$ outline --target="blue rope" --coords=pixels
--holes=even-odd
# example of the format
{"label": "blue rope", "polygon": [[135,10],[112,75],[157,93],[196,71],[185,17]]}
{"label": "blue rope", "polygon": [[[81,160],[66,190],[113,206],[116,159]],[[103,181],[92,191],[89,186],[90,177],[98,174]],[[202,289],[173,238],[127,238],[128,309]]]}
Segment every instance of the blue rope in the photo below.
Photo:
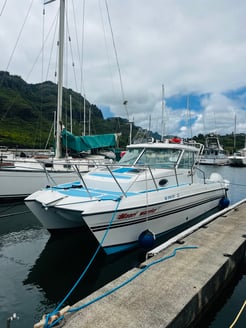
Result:
{"label": "blue rope", "polygon": [[75,289],[88,270],[95,258],[98,252],[102,246],[105,239],[114,220],[116,215],[117,210],[119,206],[121,198],[118,198],[117,201],[117,205],[115,209],[113,214],[106,231],[105,232],[102,239],[97,248],[95,252],[85,269],[80,276],[71,289],[64,298],[59,304],[54,311],[46,316],[46,320],[44,326],[44,328],[48,328],[52,327],[60,321],[64,316],[59,317],[59,318],[52,323],[50,324],[48,324],[50,317],[56,314],[64,303]]}
{"label": "blue rope", "polygon": [[123,282],[117,286],[113,288],[105,293],[86,303],[78,307],[68,310],[70,313],[78,311],[96,302],[109,295],[118,290],[124,286],[131,282],[148,269],[154,265],[169,259],[175,256],[177,252],[177,251],[187,249],[194,249],[199,247],[197,246],[185,246],[183,247],[175,248],[172,254],[168,255],[157,260],[152,262],[144,267],[141,271],[139,271],[131,277]]}

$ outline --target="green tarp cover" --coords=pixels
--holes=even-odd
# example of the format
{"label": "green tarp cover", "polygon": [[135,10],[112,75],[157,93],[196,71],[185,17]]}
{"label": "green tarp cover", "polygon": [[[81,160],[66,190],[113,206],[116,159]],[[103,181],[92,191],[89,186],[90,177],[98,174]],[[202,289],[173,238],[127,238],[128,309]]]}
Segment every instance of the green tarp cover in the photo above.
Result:
{"label": "green tarp cover", "polygon": [[83,151],[87,151],[93,149],[109,147],[115,147],[116,145],[116,135],[114,134],[92,135],[94,136],[75,136],[71,133],[64,129],[62,132],[62,143],[66,148],[79,152]]}

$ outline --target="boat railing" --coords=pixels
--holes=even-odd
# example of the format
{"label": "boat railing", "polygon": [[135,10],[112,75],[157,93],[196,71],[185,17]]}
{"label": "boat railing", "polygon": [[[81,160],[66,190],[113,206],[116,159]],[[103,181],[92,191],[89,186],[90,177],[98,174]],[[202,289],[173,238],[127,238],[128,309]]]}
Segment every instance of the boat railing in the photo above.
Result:
{"label": "boat railing", "polygon": [[[154,184],[156,190],[158,191],[159,189],[156,182],[151,168],[150,165],[146,165],[142,164],[144,165],[135,165],[134,168],[142,170],[145,169],[147,169],[150,173],[151,178]],[[127,198],[127,192],[124,191],[124,190],[115,176],[111,168],[107,165],[106,166],[112,177],[120,189],[125,198],[126,196]],[[135,182],[134,180],[133,184],[128,187],[128,191],[131,187]],[[129,167],[129,165],[124,165],[125,167]],[[111,166],[112,168],[112,165]]]}
{"label": "boat railing", "polygon": [[[124,197],[127,197],[127,193],[136,182],[139,173],[145,170],[149,172],[152,181],[155,189],[157,191],[163,188],[163,186],[158,186],[155,175],[153,172],[153,169],[164,168],[169,170],[169,176],[170,178],[170,170],[174,173],[171,176],[173,176],[178,187],[180,184],[179,178],[180,172],[179,162],[177,161],[165,168],[165,163],[158,163],[158,166],[151,164],[145,165],[147,164],[139,164],[131,166],[124,164],[111,163],[109,164],[103,163],[99,164],[99,163],[95,164],[95,169],[99,168],[106,169],[109,173],[118,187]],[[119,167],[123,167],[135,169],[136,175],[136,179],[128,187],[126,191],[121,184],[114,171],[114,169]],[[75,161],[74,162],[70,161],[71,168],[77,175],[83,186],[87,192],[90,197],[90,191],[83,177],[83,172],[81,172],[81,166],[82,164]],[[45,162],[43,162],[42,165],[46,175],[47,179],[53,186],[56,185],[55,179],[51,176],[52,171],[51,171],[45,166]],[[189,172],[190,179],[193,184],[194,166],[185,169]],[[205,183],[205,173],[201,169],[197,168],[198,170],[202,172],[204,181]],[[63,162],[66,163],[66,161]]]}
{"label": "boat railing", "polygon": [[148,166],[149,171],[152,179],[154,183],[156,190],[158,190],[158,187],[154,178],[154,176],[150,166]]}
{"label": "boat railing", "polygon": [[124,196],[124,197],[128,197],[127,196],[125,192],[121,186],[119,182],[108,165],[106,165],[106,167],[110,173],[112,177],[120,189],[122,193]]}
{"label": "boat railing", "polygon": [[[127,193],[136,182],[138,175],[144,171],[142,170],[148,171],[150,174],[151,180],[153,183],[154,187],[156,191],[163,189],[163,185],[159,187],[156,181],[156,178],[153,172],[153,169],[157,169],[151,165],[141,164],[131,166],[127,165],[117,165],[117,163],[116,163],[108,165],[109,164],[102,164],[98,166],[102,168],[103,169],[107,168],[106,169],[109,173],[118,187],[122,194],[122,196],[127,197]],[[136,175],[136,179],[129,185],[125,191],[119,180],[117,176],[116,172],[112,171],[116,168],[123,168],[121,167],[129,168],[129,167],[133,169],[137,173]],[[168,168],[169,172],[169,176],[168,174],[167,177],[174,176],[177,186],[181,185],[180,184],[179,177],[179,169],[177,163],[174,163],[173,166]],[[74,167],[80,179],[81,183],[87,192],[90,197],[92,197],[90,194],[90,189],[87,185],[84,178],[79,169],[77,165],[75,163]],[[190,173],[191,181],[193,184],[193,173]],[[190,172],[194,171],[192,167],[189,171]],[[174,173],[170,175],[170,171]],[[163,178],[165,178],[164,175]]]}
{"label": "boat railing", "polygon": [[200,173],[201,172],[203,179],[205,185],[206,183],[206,177],[205,172],[198,167],[196,167],[196,171],[197,169]]}
{"label": "boat railing", "polygon": [[43,165],[41,164],[43,167],[43,169],[45,173],[46,177],[49,182],[51,182],[51,183],[53,186],[57,184],[56,183],[54,179],[51,175],[50,173],[52,172],[49,172],[43,162]]}
{"label": "boat railing", "polygon": [[91,194],[86,184],[80,171],[78,167],[75,165],[74,168],[80,179],[82,183],[82,184],[86,190],[90,198],[92,198]]}
{"label": "boat railing", "polygon": [[177,185],[178,187],[179,185],[178,176],[177,171],[178,165],[176,165],[178,164],[174,165],[174,173]]}

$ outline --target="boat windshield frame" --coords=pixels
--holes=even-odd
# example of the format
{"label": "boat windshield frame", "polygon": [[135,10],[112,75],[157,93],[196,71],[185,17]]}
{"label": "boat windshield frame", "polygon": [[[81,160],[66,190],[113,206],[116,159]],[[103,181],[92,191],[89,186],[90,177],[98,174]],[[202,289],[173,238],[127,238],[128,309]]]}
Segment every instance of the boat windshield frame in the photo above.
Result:
{"label": "boat windshield frame", "polygon": [[[121,159],[118,163],[119,165],[130,166],[148,166],[154,168],[174,168],[178,166],[183,156],[187,152],[182,149],[176,148],[160,148],[152,147],[154,148],[149,147],[143,148],[135,147],[137,148],[131,147],[133,148],[129,148],[125,155]],[[194,164],[189,163],[189,170]]]}

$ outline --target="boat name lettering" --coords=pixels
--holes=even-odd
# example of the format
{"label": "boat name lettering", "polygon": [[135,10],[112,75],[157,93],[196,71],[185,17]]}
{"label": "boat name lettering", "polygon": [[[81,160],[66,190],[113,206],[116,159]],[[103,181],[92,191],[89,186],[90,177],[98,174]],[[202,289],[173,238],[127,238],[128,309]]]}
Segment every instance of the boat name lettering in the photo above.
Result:
{"label": "boat name lettering", "polygon": [[118,219],[126,219],[134,217],[137,215],[137,212],[133,212],[135,213],[123,213],[118,216]]}
{"label": "boat name lettering", "polygon": [[157,209],[156,208],[152,208],[154,209],[145,210],[141,212],[140,211],[140,216],[150,214],[156,212]]}
{"label": "boat name lettering", "polygon": [[123,213],[118,216],[118,219],[128,219],[138,216],[136,215],[141,216],[147,216],[145,215],[150,214],[156,212],[157,208],[152,208],[154,209],[145,210],[140,212],[128,213]]}
{"label": "boat name lettering", "polygon": [[181,197],[180,196],[180,194],[179,193],[170,195],[164,197],[164,200],[168,201],[166,200],[171,200],[177,198]]}

